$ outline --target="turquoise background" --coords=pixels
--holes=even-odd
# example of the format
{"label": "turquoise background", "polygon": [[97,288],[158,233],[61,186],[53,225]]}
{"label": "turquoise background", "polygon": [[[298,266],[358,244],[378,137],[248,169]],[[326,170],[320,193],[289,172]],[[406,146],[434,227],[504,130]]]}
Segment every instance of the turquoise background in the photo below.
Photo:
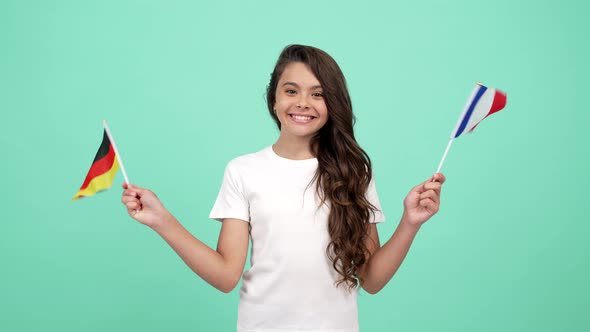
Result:
{"label": "turquoise background", "polygon": [[239,288],[227,295],[217,291],[192,273],[156,233],[129,218],[120,202],[122,175],[118,173],[115,188],[80,201],[70,202],[83,180],[102,138],[101,119],[107,119],[132,182],[152,189],[191,232],[211,246],[216,245],[220,224],[207,218],[217,193],[226,163],[236,156],[258,150],[275,142],[278,133],[266,110],[263,94],[276,58],[285,44],[300,43],[322,47],[338,61],[347,78],[357,117],[356,136],[374,162],[378,190],[388,221],[378,227],[382,243],[393,233],[402,211],[402,200],[411,187],[429,177],[436,169],[456,120],[476,81],[508,92],[507,108],[484,121],[473,134],[457,139],[442,170],[447,176],[440,213],[423,227],[401,269],[384,290],[373,296],[361,291],[359,302],[361,331],[579,331],[589,329],[590,294],[588,192],[589,183],[587,82],[590,73],[588,6],[581,1],[295,1],[0,1],[1,214],[0,243],[0,331],[234,331]]}

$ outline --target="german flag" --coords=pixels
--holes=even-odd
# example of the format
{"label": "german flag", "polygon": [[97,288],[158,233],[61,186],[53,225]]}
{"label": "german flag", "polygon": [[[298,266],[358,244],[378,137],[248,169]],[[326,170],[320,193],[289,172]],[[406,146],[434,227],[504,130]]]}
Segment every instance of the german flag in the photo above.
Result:
{"label": "german flag", "polygon": [[98,192],[110,188],[112,184],[115,175],[119,169],[119,165],[115,150],[105,129],[102,142],[86,177],[79,191],[71,200],[76,200],[80,198],[93,195]]}

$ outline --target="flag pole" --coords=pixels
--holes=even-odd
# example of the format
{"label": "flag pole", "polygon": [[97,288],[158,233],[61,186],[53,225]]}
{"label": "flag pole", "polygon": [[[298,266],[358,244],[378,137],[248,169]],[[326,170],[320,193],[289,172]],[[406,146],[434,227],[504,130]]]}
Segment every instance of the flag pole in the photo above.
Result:
{"label": "flag pole", "polygon": [[441,169],[445,159],[451,146],[453,141],[454,141],[454,138],[451,138],[447,146],[442,158],[437,169],[436,173],[439,173]]}
{"label": "flag pole", "polygon": [[128,184],[129,180],[127,175],[119,153],[116,147],[115,141],[114,140],[107,125],[106,120],[103,120],[103,126],[112,145],[117,159],[119,164],[126,183]]}

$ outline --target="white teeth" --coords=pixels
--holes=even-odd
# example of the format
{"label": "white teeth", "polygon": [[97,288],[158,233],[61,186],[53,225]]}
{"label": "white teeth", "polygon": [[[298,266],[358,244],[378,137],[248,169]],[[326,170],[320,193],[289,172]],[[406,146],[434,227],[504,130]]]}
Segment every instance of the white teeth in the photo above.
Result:
{"label": "white teeth", "polygon": [[313,117],[309,116],[293,115],[291,115],[294,119],[304,121],[308,121],[313,119]]}

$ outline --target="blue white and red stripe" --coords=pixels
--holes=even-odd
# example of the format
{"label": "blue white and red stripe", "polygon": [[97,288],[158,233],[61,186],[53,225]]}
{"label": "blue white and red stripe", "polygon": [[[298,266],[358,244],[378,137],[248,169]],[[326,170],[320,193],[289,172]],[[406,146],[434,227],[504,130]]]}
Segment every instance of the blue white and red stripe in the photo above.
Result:
{"label": "blue white and red stripe", "polygon": [[492,88],[488,88],[478,83],[472,93],[466,104],[464,109],[451,135],[451,139],[456,138],[465,132],[472,132],[475,128],[483,119],[492,114],[499,111],[505,107],[506,103],[506,94],[503,92]]}

